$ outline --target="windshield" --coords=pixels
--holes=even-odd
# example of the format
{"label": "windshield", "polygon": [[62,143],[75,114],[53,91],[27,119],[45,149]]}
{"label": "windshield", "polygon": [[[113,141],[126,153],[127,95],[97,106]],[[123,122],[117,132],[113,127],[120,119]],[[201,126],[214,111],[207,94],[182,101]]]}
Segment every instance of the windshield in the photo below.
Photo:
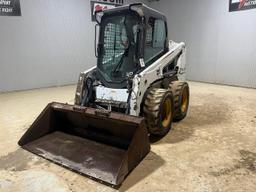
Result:
{"label": "windshield", "polygon": [[136,70],[136,56],[135,58],[137,48],[136,44],[138,29],[138,23],[139,21],[136,16],[128,15],[123,15],[119,16],[109,16],[102,20],[101,25],[101,33],[99,42],[100,46],[100,52],[98,60],[98,67],[107,81],[117,81],[124,80],[127,74]]}

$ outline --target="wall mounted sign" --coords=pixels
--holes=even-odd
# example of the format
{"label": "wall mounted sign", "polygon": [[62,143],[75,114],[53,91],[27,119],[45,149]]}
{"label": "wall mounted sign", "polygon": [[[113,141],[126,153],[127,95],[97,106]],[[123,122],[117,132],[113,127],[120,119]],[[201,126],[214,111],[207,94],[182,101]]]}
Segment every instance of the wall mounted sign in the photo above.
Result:
{"label": "wall mounted sign", "polygon": [[106,10],[109,9],[114,8],[118,6],[123,5],[123,0],[100,0],[98,1],[91,1],[91,15],[92,21],[96,21],[95,14],[96,11]]}
{"label": "wall mounted sign", "polygon": [[228,0],[230,1],[229,10],[230,12],[234,11],[238,11],[251,9],[256,8],[256,0]]}
{"label": "wall mounted sign", "polygon": [[0,0],[0,16],[21,16],[20,1],[18,0]]}

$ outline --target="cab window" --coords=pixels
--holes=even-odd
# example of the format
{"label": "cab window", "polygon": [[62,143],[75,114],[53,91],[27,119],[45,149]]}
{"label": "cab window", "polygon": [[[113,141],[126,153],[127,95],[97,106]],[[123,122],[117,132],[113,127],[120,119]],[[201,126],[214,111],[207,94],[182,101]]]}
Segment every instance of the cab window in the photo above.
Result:
{"label": "cab window", "polygon": [[165,47],[166,35],[166,26],[164,21],[160,19],[156,19],[151,17],[148,22],[146,32],[146,43],[145,47],[144,58],[146,65],[150,65],[154,60],[156,58],[159,56],[160,57],[164,51]]}

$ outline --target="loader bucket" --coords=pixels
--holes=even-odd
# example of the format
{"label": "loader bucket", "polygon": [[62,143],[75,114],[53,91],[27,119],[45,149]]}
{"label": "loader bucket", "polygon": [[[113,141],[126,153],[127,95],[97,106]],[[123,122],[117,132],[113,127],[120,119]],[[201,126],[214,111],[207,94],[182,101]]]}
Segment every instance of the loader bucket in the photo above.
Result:
{"label": "loader bucket", "polygon": [[101,111],[91,108],[80,107],[58,103],[50,103],[43,111],[19,141],[18,144],[24,149],[40,156],[70,169],[79,173],[112,185],[120,185],[130,171],[135,168],[150,151],[150,147],[148,135],[143,118],[125,115],[117,113]]}

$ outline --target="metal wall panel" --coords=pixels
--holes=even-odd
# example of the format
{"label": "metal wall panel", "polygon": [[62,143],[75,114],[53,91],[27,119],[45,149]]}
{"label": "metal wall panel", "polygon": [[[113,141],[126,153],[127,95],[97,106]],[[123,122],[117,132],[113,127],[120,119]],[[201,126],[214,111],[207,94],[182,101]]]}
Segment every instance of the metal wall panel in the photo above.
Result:
{"label": "metal wall panel", "polygon": [[[96,65],[96,59],[94,55],[94,25],[96,24],[91,22],[91,10],[90,1],[86,0],[78,0],[74,1],[68,0],[20,0],[22,15],[21,17],[14,17],[0,16],[0,92],[10,91],[62,85],[71,84],[76,83],[80,72]],[[135,0],[126,0],[125,3],[135,2]]]}
{"label": "metal wall panel", "polygon": [[187,72],[187,76],[189,80],[208,82],[256,88],[256,30],[256,13],[255,9],[244,11],[229,13],[229,1],[217,0],[213,1],[209,0],[204,1],[200,0],[162,0],[155,3],[151,3],[152,6],[158,9],[166,14],[168,18],[169,30],[169,38],[178,41],[185,41],[188,47]]}

